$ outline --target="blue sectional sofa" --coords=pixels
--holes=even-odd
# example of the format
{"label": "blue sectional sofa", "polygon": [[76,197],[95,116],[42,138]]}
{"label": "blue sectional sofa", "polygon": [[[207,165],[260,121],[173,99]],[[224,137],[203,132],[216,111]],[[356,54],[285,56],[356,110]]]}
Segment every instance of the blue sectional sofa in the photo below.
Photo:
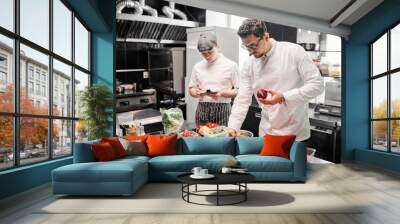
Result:
{"label": "blue sectional sofa", "polygon": [[53,194],[84,195],[131,195],[147,182],[175,181],[178,175],[189,172],[194,167],[199,166],[208,169],[212,172],[217,172],[231,159],[236,160],[241,167],[246,169],[256,177],[256,181],[265,182],[304,182],[306,178],[306,145],[301,142],[295,142],[292,146],[290,153],[290,159],[272,156],[259,156],[263,143],[263,138],[259,137],[247,138],[231,138],[227,137],[215,138],[179,138],[176,144],[177,155],[152,157],[140,156],[128,156],[121,159],[105,162],[96,162],[89,146],[100,141],[94,141],[75,144],[74,163],[52,170]]}

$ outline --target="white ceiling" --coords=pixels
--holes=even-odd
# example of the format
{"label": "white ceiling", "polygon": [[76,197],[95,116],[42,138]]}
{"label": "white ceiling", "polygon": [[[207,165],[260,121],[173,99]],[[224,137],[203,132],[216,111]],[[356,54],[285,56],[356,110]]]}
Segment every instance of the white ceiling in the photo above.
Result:
{"label": "white ceiling", "polygon": [[225,13],[244,17],[261,19],[266,21],[295,27],[347,37],[351,31],[351,26],[363,16],[384,1],[382,0],[355,0],[336,20],[331,21],[334,16],[340,12],[344,7],[353,0],[167,0],[178,3]]}
{"label": "white ceiling", "polygon": [[245,4],[263,8],[268,9],[286,12],[303,16],[306,16],[319,19],[329,20],[338,12],[350,2],[350,0],[253,0],[249,1],[241,0],[226,0],[226,1],[238,3],[245,3]]}

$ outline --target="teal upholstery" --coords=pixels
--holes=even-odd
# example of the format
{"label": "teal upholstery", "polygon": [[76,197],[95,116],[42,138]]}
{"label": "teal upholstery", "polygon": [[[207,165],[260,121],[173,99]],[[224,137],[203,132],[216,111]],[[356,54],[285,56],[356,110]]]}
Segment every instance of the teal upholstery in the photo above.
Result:
{"label": "teal upholstery", "polygon": [[83,195],[130,195],[136,192],[148,179],[148,165],[146,160],[133,158],[131,159],[125,159],[106,162],[101,162],[79,163],[67,165],[56,169],[52,171],[53,185],[53,193],[56,194]]}
{"label": "teal upholstery", "polygon": [[100,142],[98,140],[90,142],[75,144],[74,159],[74,164],[56,168],[52,173],[54,194],[87,195],[130,195],[134,193],[144,184],[148,181],[175,181],[178,175],[190,172],[192,168],[197,166],[209,169],[210,172],[219,172],[222,167],[226,165],[228,160],[236,159],[241,167],[245,168],[256,177],[256,181],[291,181],[306,181],[306,148],[303,142],[295,142],[292,146],[290,153],[290,159],[279,157],[258,155],[263,145],[263,138],[258,137],[252,138],[205,138],[198,138],[181,138],[176,142],[177,155],[161,156],[150,158],[146,156],[131,156],[107,162],[96,162],[89,145]]}
{"label": "teal upholstery", "polygon": [[186,137],[182,139],[182,151],[178,151],[177,154],[193,155],[202,154],[222,154],[235,155],[235,139],[230,137],[214,137],[216,138],[208,137]]}
{"label": "teal upholstery", "polygon": [[162,156],[154,157],[149,160],[149,172],[157,171],[190,172],[193,167],[201,167],[209,169],[209,171],[214,172],[218,171],[225,165],[226,165],[228,160],[236,160],[233,156],[229,155],[225,155],[219,154],[220,155],[213,154],[209,155],[184,155]]}
{"label": "teal upholstery", "polygon": [[252,137],[248,138],[246,137],[236,138],[237,143],[236,146],[236,155],[254,154],[258,154],[260,153],[263,146],[263,143],[264,141],[262,137]]}
{"label": "teal upholstery", "polygon": [[249,155],[239,155],[235,157],[238,161],[240,167],[249,169],[247,170],[253,172],[292,172],[293,170],[293,165],[292,161],[289,160],[282,157],[272,156]]}
{"label": "teal upholstery", "polygon": [[100,140],[95,140],[86,142],[80,143],[76,143],[75,145],[73,155],[74,153],[73,162],[76,163],[91,162],[95,162],[96,160],[91,150],[91,145],[100,143]]}

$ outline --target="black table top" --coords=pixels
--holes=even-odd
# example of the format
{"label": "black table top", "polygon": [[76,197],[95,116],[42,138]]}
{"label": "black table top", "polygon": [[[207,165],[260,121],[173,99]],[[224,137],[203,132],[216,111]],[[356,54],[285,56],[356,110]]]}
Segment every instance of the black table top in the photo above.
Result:
{"label": "black table top", "polygon": [[248,173],[237,173],[231,172],[233,173],[222,174],[224,173],[214,173],[212,174],[216,177],[208,179],[194,179],[189,176],[193,173],[190,173],[184,174],[177,176],[177,180],[183,183],[190,184],[227,184],[246,183],[251,182],[255,180],[254,176]]}

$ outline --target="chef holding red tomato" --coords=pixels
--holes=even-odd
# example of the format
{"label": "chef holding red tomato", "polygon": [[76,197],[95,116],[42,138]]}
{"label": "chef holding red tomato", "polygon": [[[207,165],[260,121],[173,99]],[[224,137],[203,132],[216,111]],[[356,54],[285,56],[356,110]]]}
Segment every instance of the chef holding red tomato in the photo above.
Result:
{"label": "chef holding red tomato", "polygon": [[323,80],[318,69],[302,47],[294,43],[276,41],[270,37],[266,27],[265,22],[254,19],[246,19],[239,28],[238,33],[242,41],[242,47],[249,51],[249,58],[244,65],[240,75],[240,81],[239,90],[234,102],[228,124],[228,135],[235,136],[240,128],[246,116],[254,93],[262,110],[259,131],[259,136],[263,136],[268,133],[274,135],[296,135],[296,141],[302,141],[307,140],[310,136],[310,127],[308,113],[308,101],[323,93],[324,87]]}

